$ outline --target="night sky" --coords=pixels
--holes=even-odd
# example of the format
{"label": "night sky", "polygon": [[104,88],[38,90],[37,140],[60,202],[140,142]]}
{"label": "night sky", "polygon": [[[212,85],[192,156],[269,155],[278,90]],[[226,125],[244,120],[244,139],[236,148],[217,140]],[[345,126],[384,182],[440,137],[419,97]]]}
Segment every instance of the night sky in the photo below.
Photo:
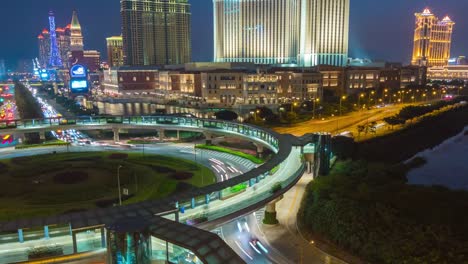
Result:
{"label": "night sky", "polygon": [[[351,0],[350,57],[363,57],[408,63],[411,57],[414,19],[413,13],[422,11],[427,5],[439,17],[449,14],[456,23],[452,49],[452,57],[460,55],[468,55],[468,18],[466,14],[468,7],[468,1],[463,0]],[[18,59],[28,59],[38,56],[37,37],[43,27],[48,27],[48,10],[56,11],[57,26],[65,26],[71,20],[72,10],[77,8],[84,35],[86,49],[96,49],[103,52],[105,59],[105,37],[113,35],[120,35],[120,25],[119,0],[19,0],[9,1],[2,0],[0,5],[1,11],[0,22],[3,32],[0,39],[0,58],[6,59],[8,64],[14,66]],[[211,61],[213,52],[212,33],[212,0],[191,0],[192,5],[193,61]]]}

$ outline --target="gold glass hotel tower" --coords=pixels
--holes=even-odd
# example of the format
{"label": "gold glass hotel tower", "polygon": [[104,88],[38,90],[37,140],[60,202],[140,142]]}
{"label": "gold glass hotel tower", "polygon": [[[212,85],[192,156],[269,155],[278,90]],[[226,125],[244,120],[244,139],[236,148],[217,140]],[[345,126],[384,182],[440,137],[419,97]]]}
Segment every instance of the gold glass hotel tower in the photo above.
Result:
{"label": "gold glass hotel tower", "polygon": [[414,38],[414,46],[412,62],[413,65],[426,66],[430,67],[435,66],[446,66],[450,57],[451,41],[453,29],[455,23],[447,16],[440,21],[430,10],[426,8],[422,13],[415,13],[416,19]]}
{"label": "gold glass hotel tower", "polygon": [[294,64],[304,66],[312,66],[320,64],[325,64],[342,66],[346,64],[348,53],[349,12],[349,0],[213,0],[214,6],[214,61],[219,62],[251,62],[261,64]]}
{"label": "gold glass hotel tower", "polygon": [[122,31],[125,61],[125,65],[153,65],[176,64],[186,63],[191,61],[191,20],[190,5],[187,0],[121,0]]}

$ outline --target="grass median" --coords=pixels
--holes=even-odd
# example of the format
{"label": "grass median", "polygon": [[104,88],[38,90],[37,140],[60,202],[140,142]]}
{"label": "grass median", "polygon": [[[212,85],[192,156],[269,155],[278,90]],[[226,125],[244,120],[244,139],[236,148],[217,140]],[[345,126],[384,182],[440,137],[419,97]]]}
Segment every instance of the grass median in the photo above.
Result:
{"label": "grass median", "polygon": [[182,192],[193,188],[216,183],[215,174],[208,168],[197,164],[189,160],[163,156],[133,153],[90,152],[88,153],[71,153],[51,154],[0,160],[0,185],[4,186],[0,196],[0,220],[9,220],[87,210],[93,208],[105,208],[118,204],[117,169],[122,165],[119,171],[121,188],[129,191],[128,195],[123,195],[125,205],[147,200],[160,199],[176,192]]}

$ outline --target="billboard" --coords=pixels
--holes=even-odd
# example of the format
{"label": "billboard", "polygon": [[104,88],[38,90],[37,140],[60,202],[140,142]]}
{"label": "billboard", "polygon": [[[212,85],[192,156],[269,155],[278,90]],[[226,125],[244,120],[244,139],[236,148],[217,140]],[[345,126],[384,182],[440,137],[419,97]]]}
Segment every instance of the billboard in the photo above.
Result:
{"label": "billboard", "polygon": [[73,93],[87,93],[89,92],[88,81],[86,80],[82,80],[72,79],[70,82],[70,86],[72,94]]}
{"label": "billboard", "polygon": [[71,67],[69,72],[70,76],[70,89],[71,93],[88,93],[89,91],[89,84],[87,76],[88,76],[87,72],[87,68],[85,66],[78,64],[76,64]]}
{"label": "billboard", "polygon": [[70,70],[70,74],[71,78],[86,78],[87,76],[87,71],[86,67],[82,65],[76,64],[77,65],[73,65]]}

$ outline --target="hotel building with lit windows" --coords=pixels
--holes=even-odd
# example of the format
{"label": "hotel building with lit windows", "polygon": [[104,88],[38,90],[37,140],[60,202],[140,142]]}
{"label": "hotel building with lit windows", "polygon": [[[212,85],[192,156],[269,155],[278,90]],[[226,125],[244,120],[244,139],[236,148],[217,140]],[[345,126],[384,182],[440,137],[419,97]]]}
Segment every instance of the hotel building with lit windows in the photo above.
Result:
{"label": "hotel building with lit windows", "polygon": [[213,0],[214,6],[214,62],[249,62],[259,64],[279,64],[299,66],[312,66],[323,64],[345,66],[348,56],[349,14],[349,0],[256,0],[248,1],[226,0]]}
{"label": "hotel building with lit windows", "polygon": [[141,66],[144,65],[158,65],[181,64],[186,63],[191,61],[191,18],[190,5],[187,0],[121,0],[121,10],[123,42],[125,61],[125,65]]}
{"label": "hotel building with lit windows", "polygon": [[450,58],[450,54],[452,34],[455,23],[447,16],[440,20],[427,8],[421,13],[416,13],[415,15],[416,19],[414,37],[414,45],[412,63],[413,65],[433,67],[434,66],[447,66]]}

